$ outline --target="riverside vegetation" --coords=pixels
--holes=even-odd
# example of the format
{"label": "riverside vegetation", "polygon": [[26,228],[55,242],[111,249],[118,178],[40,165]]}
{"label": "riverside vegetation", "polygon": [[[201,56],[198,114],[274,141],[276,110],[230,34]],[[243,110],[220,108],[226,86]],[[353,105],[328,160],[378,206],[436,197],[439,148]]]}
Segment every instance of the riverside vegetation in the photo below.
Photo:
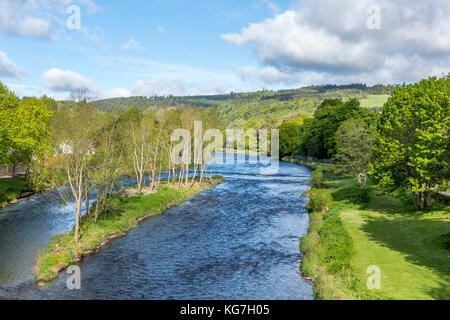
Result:
{"label": "riverside vegetation", "polygon": [[160,186],[149,194],[144,195],[138,193],[138,187],[126,189],[110,196],[107,200],[109,204],[109,214],[104,214],[97,220],[93,217],[86,217],[81,227],[81,235],[78,242],[74,240],[74,229],[69,233],[53,237],[48,246],[40,255],[36,267],[38,281],[50,281],[57,278],[59,272],[68,266],[79,262],[82,258],[95,253],[110,242],[124,235],[130,230],[137,227],[138,223],[152,216],[159,215],[169,208],[180,204],[188,198],[193,196],[224,181],[221,176],[216,176],[210,179],[206,179],[201,182],[197,179],[192,185],[179,189],[177,181],[161,182]]}
{"label": "riverside vegetation", "polygon": [[[325,101],[309,124],[309,130],[300,129],[300,136],[288,138],[297,143],[296,151],[311,156],[328,156],[334,159],[333,165],[310,161],[304,161],[288,157],[283,159],[311,167],[314,171],[310,183],[312,189],[304,195],[311,197],[307,207],[311,214],[311,222],[308,234],[301,241],[301,250],[304,254],[301,269],[303,274],[313,281],[316,297],[322,299],[450,299],[450,214],[449,199],[442,194],[449,189],[450,147],[450,78],[431,78],[412,85],[406,85],[396,88],[385,105],[381,115],[367,118],[362,111],[338,101]],[[370,290],[366,282],[370,275],[369,266],[377,266],[380,271],[380,288]],[[354,112],[339,116],[339,109],[343,107]],[[332,122],[336,122],[326,130],[317,129]]]}

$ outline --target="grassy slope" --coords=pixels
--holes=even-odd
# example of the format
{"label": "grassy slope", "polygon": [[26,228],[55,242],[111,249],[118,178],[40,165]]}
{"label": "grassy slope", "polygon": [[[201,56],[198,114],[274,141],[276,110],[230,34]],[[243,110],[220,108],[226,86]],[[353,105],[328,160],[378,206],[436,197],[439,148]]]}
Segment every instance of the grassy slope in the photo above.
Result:
{"label": "grassy slope", "polygon": [[28,184],[25,179],[25,177],[16,177],[14,185],[14,187],[12,187],[11,183],[11,179],[0,179],[0,207],[5,206],[9,203],[7,202],[12,202],[17,199],[20,194],[24,191],[28,189]]}
{"label": "grassy slope", "polygon": [[178,191],[174,185],[161,184],[162,186],[156,193],[144,196],[119,198],[114,198],[112,201],[113,214],[104,215],[95,223],[93,217],[84,219],[80,231],[80,237],[78,246],[74,240],[74,231],[67,234],[57,236],[51,239],[48,246],[38,259],[36,268],[37,272],[36,279],[39,281],[50,281],[57,278],[59,271],[72,264],[81,260],[83,256],[89,255],[94,253],[109,242],[119,237],[124,235],[130,230],[136,227],[141,219],[163,213],[166,209],[180,204],[188,198],[193,196],[206,189],[210,188],[223,181],[223,178],[219,177],[210,181],[205,179],[200,186],[197,182],[192,188],[183,188]]}
{"label": "grassy slope", "polygon": [[366,108],[375,107],[382,107],[387,101],[389,97],[389,95],[368,95],[367,98],[363,99],[360,100],[361,106],[362,107]]}
{"label": "grassy slope", "polygon": [[[450,232],[450,210],[444,207],[424,213],[414,212],[400,200],[385,196],[369,188],[364,190],[357,187],[354,179],[342,179],[325,182],[334,201],[328,213],[312,213],[312,221],[309,233],[302,241],[302,250],[307,254],[301,269],[309,277],[319,276],[314,282],[316,295],[322,299],[450,299],[450,251],[444,248],[442,237]],[[365,285],[368,275],[366,271],[369,265],[378,265],[381,270],[381,289],[369,291]],[[336,265],[340,266],[340,270],[334,270]],[[335,234],[331,237],[328,233]]]}

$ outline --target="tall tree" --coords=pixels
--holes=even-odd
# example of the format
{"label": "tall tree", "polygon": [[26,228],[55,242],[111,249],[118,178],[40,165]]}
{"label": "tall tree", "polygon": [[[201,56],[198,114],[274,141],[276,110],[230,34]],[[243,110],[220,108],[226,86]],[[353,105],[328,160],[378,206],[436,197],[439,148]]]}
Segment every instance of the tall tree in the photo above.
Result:
{"label": "tall tree", "polygon": [[399,188],[408,189],[412,192],[412,196],[415,207],[419,210],[431,206],[431,194],[448,185],[450,161],[448,151],[448,127],[450,123],[450,76],[439,79],[433,78],[414,84],[401,86],[394,91],[384,107],[378,127],[374,150],[374,157],[376,161],[374,165],[373,176],[382,186],[390,190],[394,190]]}
{"label": "tall tree", "polygon": [[366,186],[367,174],[372,155],[373,140],[375,139],[374,132],[370,132],[366,127],[364,121],[357,119],[350,119],[343,122],[340,126],[336,134],[337,153],[335,156],[337,167],[341,173],[347,173],[356,175],[361,186]]}

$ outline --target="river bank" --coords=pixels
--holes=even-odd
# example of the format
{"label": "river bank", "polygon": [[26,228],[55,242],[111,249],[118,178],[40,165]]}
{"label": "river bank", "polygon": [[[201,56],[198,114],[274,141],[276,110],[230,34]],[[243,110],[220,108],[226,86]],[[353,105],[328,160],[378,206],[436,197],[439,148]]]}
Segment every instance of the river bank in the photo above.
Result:
{"label": "river bank", "polygon": [[[328,300],[357,299],[367,300],[378,299],[450,299],[450,249],[450,208],[444,204],[436,203],[432,210],[416,212],[407,195],[387,196],[370,184],[365,188],[360,188],[355,178],[348,177],[325,180],[320,190],[327,193],[329,197],[327,212],[310,211],[311,220],[308,233],[301,241],[301,250],[305,256],[301,266],[302,273],[307,277],[312,279],[316,298]],[[374,267],[380,271],[380,289],[368,289],[367,281],[374,271]]]}
{"label": "river bank", "polygon": [[204,179],[201,184],[197,182],[191,187],[183,187],[178,191],[176,184],[172,183],[162,182],[160,188],[155,192],[151,194],[131,197],[115,197],[111,199],[111,203],[114,213],[102,216],[95,222],[94,217],[88,217],[83,219],[83,223],[80,230],[80,237],[78,245],[74,240],[74,231],[53,237],[45,250],[40,255],[36,264],[36,280],[42,282],[52,281],[58,277],[58,273],[70,265],[79,262],[85,257],[96,253],[102,248],[114,240],[127,234],[128,231],[137,227],[139,223],[148,218],[154,216],[161,214],[169,208],[179,205],[187,199],[199,193],[204,190],[211,188],[223,182],[224,178],[220,176],[216,176],[212,180]]}
{"label": "river bank", "polygon": [[36,192],[30,189],[25,177],[21,176],[17,176],[13,186],[11,182],[11,178],[0,178],[0,208],[4,208],[11,205],[16,204],[22,200],[27,199],[36,194]]}

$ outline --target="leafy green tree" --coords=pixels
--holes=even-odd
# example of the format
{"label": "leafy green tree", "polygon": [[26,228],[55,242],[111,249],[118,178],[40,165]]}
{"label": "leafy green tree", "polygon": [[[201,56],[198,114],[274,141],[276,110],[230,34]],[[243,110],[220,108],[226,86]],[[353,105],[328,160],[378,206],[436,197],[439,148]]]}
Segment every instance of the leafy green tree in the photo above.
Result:
{"label": "leafy green tree", "polygon": [[369,128],[375,127],[377,122],[378,114],[369,110],[360,107],[359,101],[352,99],[344,103],[338,99],[327,99],[323,101],[314,114],[314,118],[306,120],[303,130],[300,147],[300,151],[305,154],[319,159],[330,158],[334,157],[337,151],[336,142],[336,133],[341,123],[349,119],[359,119],[363,120]]}
{"label": "leafy green tree", "polygon": [[0,88],[2,95],[0,105],[1,125],[0,134],[3,141],[2,160],[12,167],[12,184],[14,184],[15,174],[17,165],[21,164],[30,169],[33,158],[40,156],[43,152],[50,147],[49,138],[48,123],[52,113],[48,108],[44,101],[36,98],[25,98],[19,102],[18,98],[6,88],[2,85]]}
{"label": "leafy green tree", "polygon": [[280,156],[284,156],[289,155],[294,157],[300,143],[300,139],[301,131],[303,123],[303,117],[299,117],[294,119],[284,121],[279,127]]}
{"label": "leafy green tree", "polygon": [[374,133],[368,130],[363,120],[357,119],[350,119],[343,122],[340,126],[336,134],[337,153],[335,156],[337,167],[341,173],[347,173],[356,175],[361,186],[365,186],[367,181],[367,174],[372,155],[373,142],[375,138]]}
{"label": "leafy green tree", "polygon": [[8,164],[8,157],[11,147],[12,147],[10,139],[10,130],[11,120],[16,111],[19,104],[19,98],[3,84],[0,81],[0,164]]}
{"label": "leafy green tree", "polygon": [[450,161],[448,151],[449,147],[448,130],[450,122],[450,77],[446,76],[440,79],[432,78],[413,84],[401,86],[394,91],[385,106],[378,127],[374,150],[374,157],[376,161],[373,167],[373,176],[380,185],[389,190],[394,190],[399,188],[411,190],[414,204],[417,210],[431,206],[431,194],[448,186]]}

